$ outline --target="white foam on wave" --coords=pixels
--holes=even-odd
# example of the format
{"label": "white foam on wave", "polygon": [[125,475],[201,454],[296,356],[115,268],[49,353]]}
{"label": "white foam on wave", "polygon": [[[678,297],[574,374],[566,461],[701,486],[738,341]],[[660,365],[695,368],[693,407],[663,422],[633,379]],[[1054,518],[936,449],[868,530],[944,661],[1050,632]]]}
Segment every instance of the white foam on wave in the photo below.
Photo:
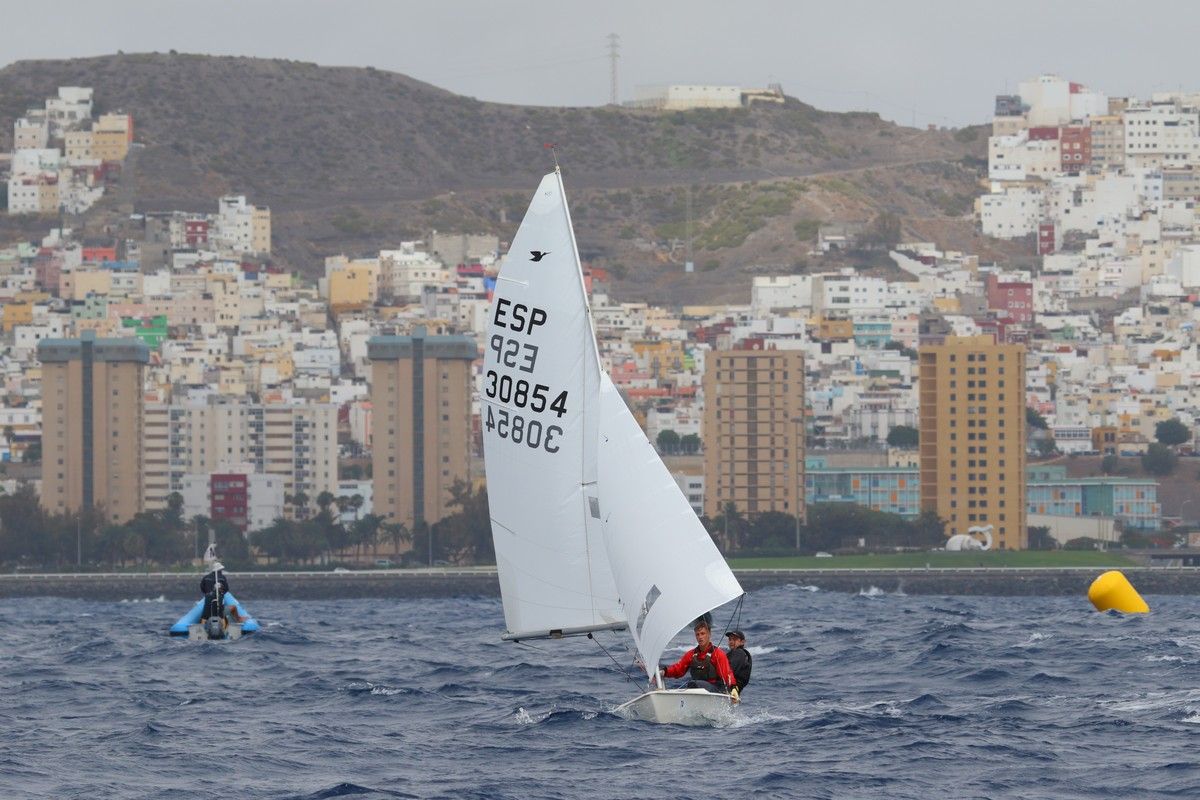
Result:
{"label": "white foam on wave", "polygon": [[523,707],[519,707],[514,716],[516,723],[522,725],[532,725],[540,723],[550,716],[551,711],[547,711],[543,713],[532,714]]}
{"label": "white foam on wave", "polygon": [[160,594],[157,598],[144,598],[122,599],[120,602],[124,604],[129,603],[163,603],[167,602],[167,598],[163,595]]}
{"label": "white foam on wave", "polygon": [[389,696],[408,693],[408,689],[376,684],[369,681],[356,681],[343,688],[344,690],[357,691],[368,690],[370,695]]}
{"label": "white foam on wave", "polygon": [[892,717],[901,717],[904,713],[904,708],[911,700],[890,699],[859,704],[844,704],[825,701],[819,701],[814,705],[822,711],[831,711],[839,713],[861,714]]}
{"label": "white foam on wave", "polygon": [[1200,690],[1192,689],[1185,689],[1176,691],[1164,692],[1150,692],[1137,697],[1123,700],[1107,701],[1100,703],[1104,708],[1115,712],[1134,713],[1146,711],[1168,710],[1175,708],[1184,708],[1190,710],[1190,706],[1200,702]]}
{"label": "white foam on wave", "polygon": [[737,729],[752,725],[775,722],[789,722],[792,718],[765,710],[758,710],[750,711],[742,707],[724,716],[720,722],[716,723],[714,727],[732,729]]}
{"label": "white foam on wave", "polygon": [[814,585],[800,585],[798,586],[793,584],[788,587],[798,591],[813,593],[820,591],[820,588]]}
{"label": "white foam on wave", "polygon": [[1185,660],[1182,656],[1170,655],[1148,655],[1143,659],[1150,662],[1182,662]]}
{"label": "white foam on wave", "polygon": [[1032,647],[1045,640],[1052,638],[1050,635],[1036,632],[1030,634],[1028,638],[1024,641],[1014,646],[1020,648],[1027,648]]}
{"label": "white foam on wave", "polygon": [[749,646],[745,649],[753,655],[762,655],[776,652],[779,648],[771,646]]}
{"label": "white foam on wave", "polygon": [[860,589],[858,596],[871,598],[880,597],[886,595],[887,593],[878,587],[872,585],[865,589]]}
{"label": "white foam on wave", "polygon": [[1197,709],[1191,708],[1186,710],[1191,714],[1180,721],[1185,724],[1200,724],[1200,713],[1197,712]]}

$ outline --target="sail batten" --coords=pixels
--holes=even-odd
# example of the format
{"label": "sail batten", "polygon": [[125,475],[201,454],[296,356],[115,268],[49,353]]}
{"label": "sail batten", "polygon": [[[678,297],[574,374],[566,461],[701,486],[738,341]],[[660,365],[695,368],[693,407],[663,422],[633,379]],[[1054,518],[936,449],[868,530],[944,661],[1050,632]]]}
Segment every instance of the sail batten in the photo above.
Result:
{"label": "sail batten", "polygon": [[520,641],[532,639],[555,639],[606,631],[618,631],[627,629],[627,623],[622,621],[612,623],[572,628],[522,632],[506,632],[500,637],[505,641]]}

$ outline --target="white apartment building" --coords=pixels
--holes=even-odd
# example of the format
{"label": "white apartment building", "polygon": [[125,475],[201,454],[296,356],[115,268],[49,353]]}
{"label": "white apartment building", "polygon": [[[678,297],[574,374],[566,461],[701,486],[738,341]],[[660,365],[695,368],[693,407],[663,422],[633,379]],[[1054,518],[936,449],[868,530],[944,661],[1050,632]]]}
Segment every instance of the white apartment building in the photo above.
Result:
{"label": "white apartment building", "polygon": [[1126,162],[1129,166],[1155,169],[1167,166],[1180,166],[1200,163],[1200,113],[1193,109],[1182,109],[1173,102],[1129,107],[1124,111],[1124,131]]}
{"label": "white apartment building", "polygon": [[64,130],[92,117],[93,109],[93,89],[89,87],[68,87],[58,87],[57,97],[46,99],[44,115],[50,126],[50,135],[54,138],[60,137]]}
{"label": "white apartment building", "polygon": [[259,208],[249,204],[244,196],[227,195],[218,200],[218,212],[213,227],[209,233],[209,240],[215,244],[221,245],[240,253],[267,254],[271,253],[271,221],[269,208]]}
{"label": "white apartment building", "polygon": [[25,149],[18,151],[13,154],[11,165],[11,176],[16,177],[28,176],[34,177],[49,173],[57,174],[62,162],[61,152],[56,148],[43,148],[39,149]]}
{"label": "white apartment building", "polygon": [[677,472],[671,474],[682,493],[687,499],[689,504],[698,516],[703,516],[705,493],[705,483],[703,474],[694,475]]}
{"label": "white apartment building", "polygon": [[742,90],[740,86],[716,85],[668,85],[664,86],[637,86],[637,99],[630,104],[639,107],[654,108],[662,110],[685,110],[701,108],[738,108],[742,106]]}
{"label": "white apartment building", "polygon": [[427,288],[435,288],[454,285],[454,274],[432,255],[418,248],[420,241],[402,242],[400,250],[384,250],[379,253],[380,276],[379,285],[379,294],[396,300],[419,301]]}
{"label": "white apartment building", "polygon": [[56,178],[28,177],[30,176],[18,177],[10,177],[7,183],[8,199],[8,211],[9,215],[28,214],[47,214],[57,212],[59,205],[59,186]]}
{"label": "white apartment building", "polygon": [[854,274],[851,269],[836,275],[815,275],[812,280],[812,305],[814,314],[826,314],[840,312],[882,312],[886,306],[889,297],[888,282],[882,279]]}
{"label": "white apartment building", "polygon": [[993,136],[989,138],[989,179],[993,181],[1021,181],[1031,178],[1048,179],[1061,171],[1061,149],[1058,138],[1030,140],[1028,131],[1022,131],[1014,135],[1006,136]]}
{"label": "white apartment building", "polygon": [[812,275],[784,275],[782,276],[759,276],[753,278],[751,290],[751,306],[755,313],[769,312],[773,309],[791,309],[810,308],[812,304]]}
{"label": "white apartment building", "polygon": [[1042,189],[1024,186],[1007,187],[1004,191],[984,195],[979,198],[979,214],[983,233],[989,236],[1008,239],[1021,237],[1035,233],[1039,222],[1044,217],[1044,194]]}
{"label": "white apartment building", "polygon": [[1028,107],[1026,117],[1029,126],[1058,126],[1108,113],[1108,99],[1105,94],[1088,90],[1083,85],[1049,74],[1018,83],[1018,92],[1024,105]]}
{"label": "white apartment building", "polygon": [[223,403],[216,398],[209,402],[192,401],[170,404],[147,404],[145,411],[143,456],[145,496],[144,507],[149,510],[164,508],[167,495],[182,490],[185,475],[215,472],[222,463],[244,463],[252,465],[254,472],[281,475],[287,495],[303,492],[313,499],[322,491],[335,491],[337,480],[337,407],[328,403],[309,403],[304,405]]}
{"label": "white apartment building", "polygon": [[646,434],[651,443],[657,443],[657,436],[662,432],[668,430],[673,431],[681,437],[692,435],[702,438],[702,429],[703,409],[699,404],[682,404],[669,410],[661,411],[652,407],[646,414]]}
{"label": "white apartment building", "polygon": [[[238,509],[245,513],[228,519],[247,531],[261,530],[271,525],[275,519],[284,516],[287,506],[283,476],[256,472],[252,464],[220,464],[216,470],[204,473],[190,473],[183,476],[180,491],[184,501],[183,514],[187,521],[199,515],[216,521],[223,505],[229,504],[229,495],[236,491],[238,495]],[[241,491],[245,492],[245,506],[240,505]]]}
{"label": "white apartment building", "polygon": [[1025,148],[1028,143],[1028,132],[1023,130],[1013,135],[996,135],[988,138],[988,155],[989,181],[1020,181],[1026,179]]}

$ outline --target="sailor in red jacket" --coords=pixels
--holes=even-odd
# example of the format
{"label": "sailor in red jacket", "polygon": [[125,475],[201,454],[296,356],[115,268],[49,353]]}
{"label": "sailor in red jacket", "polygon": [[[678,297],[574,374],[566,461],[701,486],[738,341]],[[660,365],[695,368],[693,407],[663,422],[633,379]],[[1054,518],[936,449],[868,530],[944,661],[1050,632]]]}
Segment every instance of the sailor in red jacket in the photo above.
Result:
{"label": "sailor in red jacket", "polygon": [[723,685],[737,703],[738,699],[737,683],[725,653],[711,643],[711,632],[709,624],[703,620],[698,620],[694,627],[697,646],[685,653],[679,661],[661,671],[664,677],[673,678],[680,678],[690,673],[688,688],[705,688],[711,691],[720,691]]}

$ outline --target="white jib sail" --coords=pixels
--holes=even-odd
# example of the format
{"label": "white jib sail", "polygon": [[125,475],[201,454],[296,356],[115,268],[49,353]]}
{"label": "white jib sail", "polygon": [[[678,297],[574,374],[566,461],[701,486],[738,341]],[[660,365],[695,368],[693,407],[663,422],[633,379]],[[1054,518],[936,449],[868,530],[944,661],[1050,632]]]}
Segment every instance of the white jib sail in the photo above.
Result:
{"label": "white jib sail", "polygon": [[508,638],[525,638],[625,626],[595,509],[598,424],[599,362],[569,214],[559,174],[551,172],[541,182],[499,272],[485,342],[481,410],[489,505]]}
{"label": "white jib sail", "polygon": [[602,375],[600,400],[599,499],[609,557],[629,628],[650,675],[656,669],[664,648],[679,631],[701,615],[742,595],[743,589],[607,375]]}

